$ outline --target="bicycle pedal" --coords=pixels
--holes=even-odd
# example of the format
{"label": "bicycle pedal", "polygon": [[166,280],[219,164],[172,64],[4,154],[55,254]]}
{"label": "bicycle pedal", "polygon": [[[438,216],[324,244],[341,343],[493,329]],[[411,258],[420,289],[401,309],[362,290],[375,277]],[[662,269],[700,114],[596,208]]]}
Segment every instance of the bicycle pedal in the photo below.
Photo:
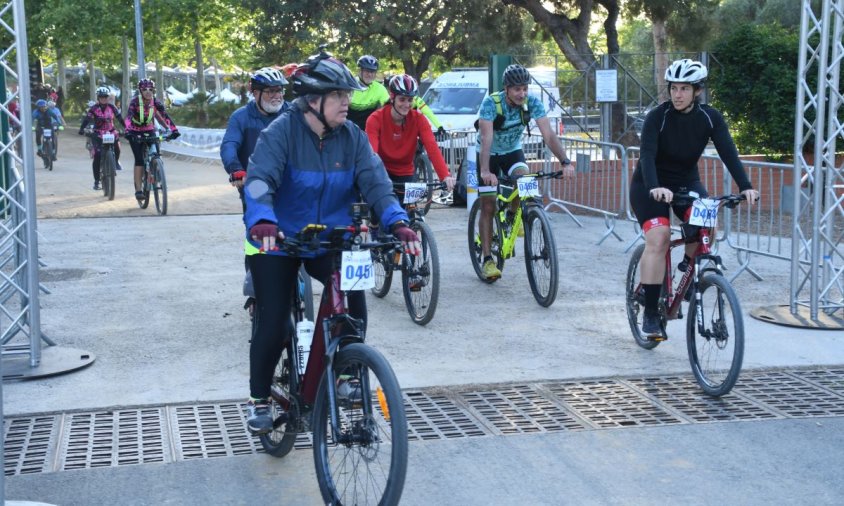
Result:
{"label": "bicycle pedal", "polygon": [[659,334],[661,335],[655,335],[647,336],[647,339],[651,341],[658,342],[662,342],[667,340],[666,336]]}

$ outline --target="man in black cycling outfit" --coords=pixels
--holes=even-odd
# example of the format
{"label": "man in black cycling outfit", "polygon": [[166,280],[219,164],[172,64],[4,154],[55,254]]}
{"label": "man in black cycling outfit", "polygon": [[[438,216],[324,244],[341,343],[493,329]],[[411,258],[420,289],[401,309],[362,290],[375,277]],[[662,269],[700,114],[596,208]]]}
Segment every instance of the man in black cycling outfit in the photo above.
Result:
{"label": "man in black cycling outfit", "polygon": [[[755,203],[759,198],[758,192],[752,188],[724,119],[718,111],[698,101],[707,72],[706,66],[697,61],[682,59],[672,63],[666,71],[665,79],[669,87],[670,99],[650,111],[645,118],[641,138],[641,154],[630,186],[630,199],[633,210],[644,233],[646,244],[640,263],[641,281],[645,291],[645,307],[642,330],[649,337],[661,336],[658,308],[661,286],[665,273],[664,260],[670,241],[670,207],[679,218],[686,220],[691,206],[670,205],[675,191],[695,191],[702,197],[708,195],[701,181],[697,164],[708,143],[712,140],[720,157],[748,202]],[[697,243],[686,244],[686,261],[697,247]]]}
{"label": "man in black cycling outfit", "polygon": [[[296,69],[290,78],[296,98],[290,111],[282,115],[261,132],[249,161],[244,189],[247,242],[260,253],[248,257],[256,295],[255,327],[250,346],[250,394],[247,424],[253,434],[269,433],[273,427],[268,402],[273,374],[290,330],[288,326],[292,291],[297,282],[297,275],[301,262],[312,277],[323,283],[330,276],[332,264],[330,255],[313,253],[309,258],[292,257],[276,247],[276,240],[295,234],[308,224],[319,223],[328,226],[321,238],[325,240],[333,227],[351,224],[350,206],[362,194],[383,223],[411,254],[419,254],[419,238],[408,225],[408,217],[393,193],[393,187],[382,162],[373,152],[365,133],[347,119],[351,92],[362,87],[342,62],[322,51]],[[354,317],[366,320],[366,305],[363,291],[355,291],[348,294],[349,313]]]}

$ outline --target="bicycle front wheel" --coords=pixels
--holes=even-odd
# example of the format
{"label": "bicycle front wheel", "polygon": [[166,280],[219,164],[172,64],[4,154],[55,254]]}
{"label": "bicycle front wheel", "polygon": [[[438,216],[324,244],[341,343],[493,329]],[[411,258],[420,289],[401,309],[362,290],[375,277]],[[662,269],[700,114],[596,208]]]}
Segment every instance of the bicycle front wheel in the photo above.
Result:
{"label": "bicycle front wheel", "polygon": [[439,260],[437,244],[430,228],[426,223],[418,221],[413,223],[411,227],[420,238],[422,248],[422,254],[417,256],[407,256],[412,264],[403,269],[403,290],[406,307],[414,323],[424,325],[431,321],[435,313],[438,301],[439,283]]}
{"label": "bicycle front wheel", "polygon": [[[344,347],[334,358],[334,376],[324,373],[317,392],[313,414],[313,445],[316,473],[323,499],[328,504],[361,505],[365,504],[398,505],[402,493],[407,469],[408,449],[407,423],[401,391],[393,370],[380,352],[362,343],[354,343]],[[333,377],[340,378],[349,386],[356,383],[360,386],[360,395],[338,396],[337,406],[330,407],[327,382]],[[333,428],[330,412],[335,409],[338,426]]]}
{"label": "bicycle front wheel", "polygon": [[[433,166],[426,152],[417,152],[414,159],[414,165],[416,181],[428,184],[433,183]],[[424,204],[419,207],[420,214],[426,215],[430,208],[432,201],[433,200],[429,198]]]}
{"label": "bicycle front wheel", "polygon": [[53,152],[52,141],[45,139],[42,142],[42,159],[44,164],[44,168],[48,170],[52,171],[53,167]]}
{"label": "bicycle front wheel", "polygon": [[167,215],[167,186],[164,168],[164,164],[160,157],[155,156],[150,162],[150,170],[154,179],[153,187],[156,209],[159,215]]}
{"label": "bicycle front wheel", "polygon": [[689,357],[693,373],[699,385],[709,395],[717,397],[727,394],[734,386],[739,376],[743,360],[744,346],[743,318],[737,295],[727,279],[722,275],[712,272],[704,273],[699,285],[700,303],[692,298],[687,319],[687,344]]}
{"label": "bicycle front wheel", "polygon": [[101,158],[101,178],[104,195],[109,200],[114,200],[115,196],[115,169],[116,164],[113,150],[109,149],[102,152],[106,155]]}
{"label": "bicycle front wheel", "polygon": [[641,347],[648,350],[652,349],[658,345],[660,341],[650,339],[643,333],[639,323],[644,312],[645,303],[644,294],[641,288],[640,261],[646,245],[644,243],[637,246],[630,258],[625,285],[626,299],[626,307],[629,325],[635,341]]}
{"label": "bicycle front wheel", "polygon": [[145,166],[145,169],[142,173],[141,178],[141,190],[143,194],[143,198],[140,200],[138,200],[138,204],[141,209],[145,209],[148,207],[150,200],[150,189],[151,185],[149,168]]}
{"label": "bicycle front wheel", "polygon": [[525,259],[528,278],[531,290],[538,304],[544,307],[549,307],[555,300],[558,290],[559,270],[556,245],[549,219],[542,208],[538,206],[527,206],[527,213],[524,221],[525,239],[524,237]]}
{"label": "bicycle front wheel", "polygon": [[[496,279],[487,279],[483,274],[483,253],[481,243],[479,228],[478,226],[481,218],[481,200],[479,197],[474,203],[469,213],[468,230],[468,244],[471,261],[476,274],[478,278],[487,283],[493,283]],[[492,221],[492,236],[490,244],[490,253],[494,260],[498,269],[503,272],[504,260],[502,253],[502,247],[503,235],[500,222],[494,215]]]}

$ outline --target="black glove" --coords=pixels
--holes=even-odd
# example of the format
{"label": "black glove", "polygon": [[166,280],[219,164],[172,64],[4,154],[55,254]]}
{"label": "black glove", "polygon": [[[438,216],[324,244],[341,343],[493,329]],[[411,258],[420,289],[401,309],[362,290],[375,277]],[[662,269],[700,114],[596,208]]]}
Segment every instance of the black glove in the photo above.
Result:
{"label": "black glove", "polygon": [[79,135],[85,135],[83,128],[82,130],[81,128],[78,132]]}
{"label": "black glove", "polygon": [[179,131],[177,130],[173,130],[169,137],[171,139],[169,140],[174,140],[178,138],[181,135]]}
{"label": "black glove", "polygon": [[444,140],[446,139],[448,135],[446,130],[441,126],[437,129],[436,135],[439,140]]}

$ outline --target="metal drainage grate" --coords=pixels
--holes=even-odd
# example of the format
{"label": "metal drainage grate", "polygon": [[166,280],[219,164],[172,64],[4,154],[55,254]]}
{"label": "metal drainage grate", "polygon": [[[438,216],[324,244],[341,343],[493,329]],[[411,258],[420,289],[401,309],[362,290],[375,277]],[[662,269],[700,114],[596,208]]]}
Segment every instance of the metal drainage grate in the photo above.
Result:
{"label": "metal drainage grate", "polygon": [[[417,441],[578,430],[813,417],[844,416],[844,368],[745,372],[731,395],[718,400],[704,395],[690,376],[666,376],[508,384],[407,390],[404,395],[410,441]],[[5,457],[4,474],[15,475],[69,470],[245,455],[263,451],[259,439],[248,435],[244,403],[231,401],[193,405],[152,406],[143,408],[11,417],[4,419]],[[304,449],[312,447],[311,434],[300,434],[294,447]],[[386,425],[379,413],[378,424]]]}

